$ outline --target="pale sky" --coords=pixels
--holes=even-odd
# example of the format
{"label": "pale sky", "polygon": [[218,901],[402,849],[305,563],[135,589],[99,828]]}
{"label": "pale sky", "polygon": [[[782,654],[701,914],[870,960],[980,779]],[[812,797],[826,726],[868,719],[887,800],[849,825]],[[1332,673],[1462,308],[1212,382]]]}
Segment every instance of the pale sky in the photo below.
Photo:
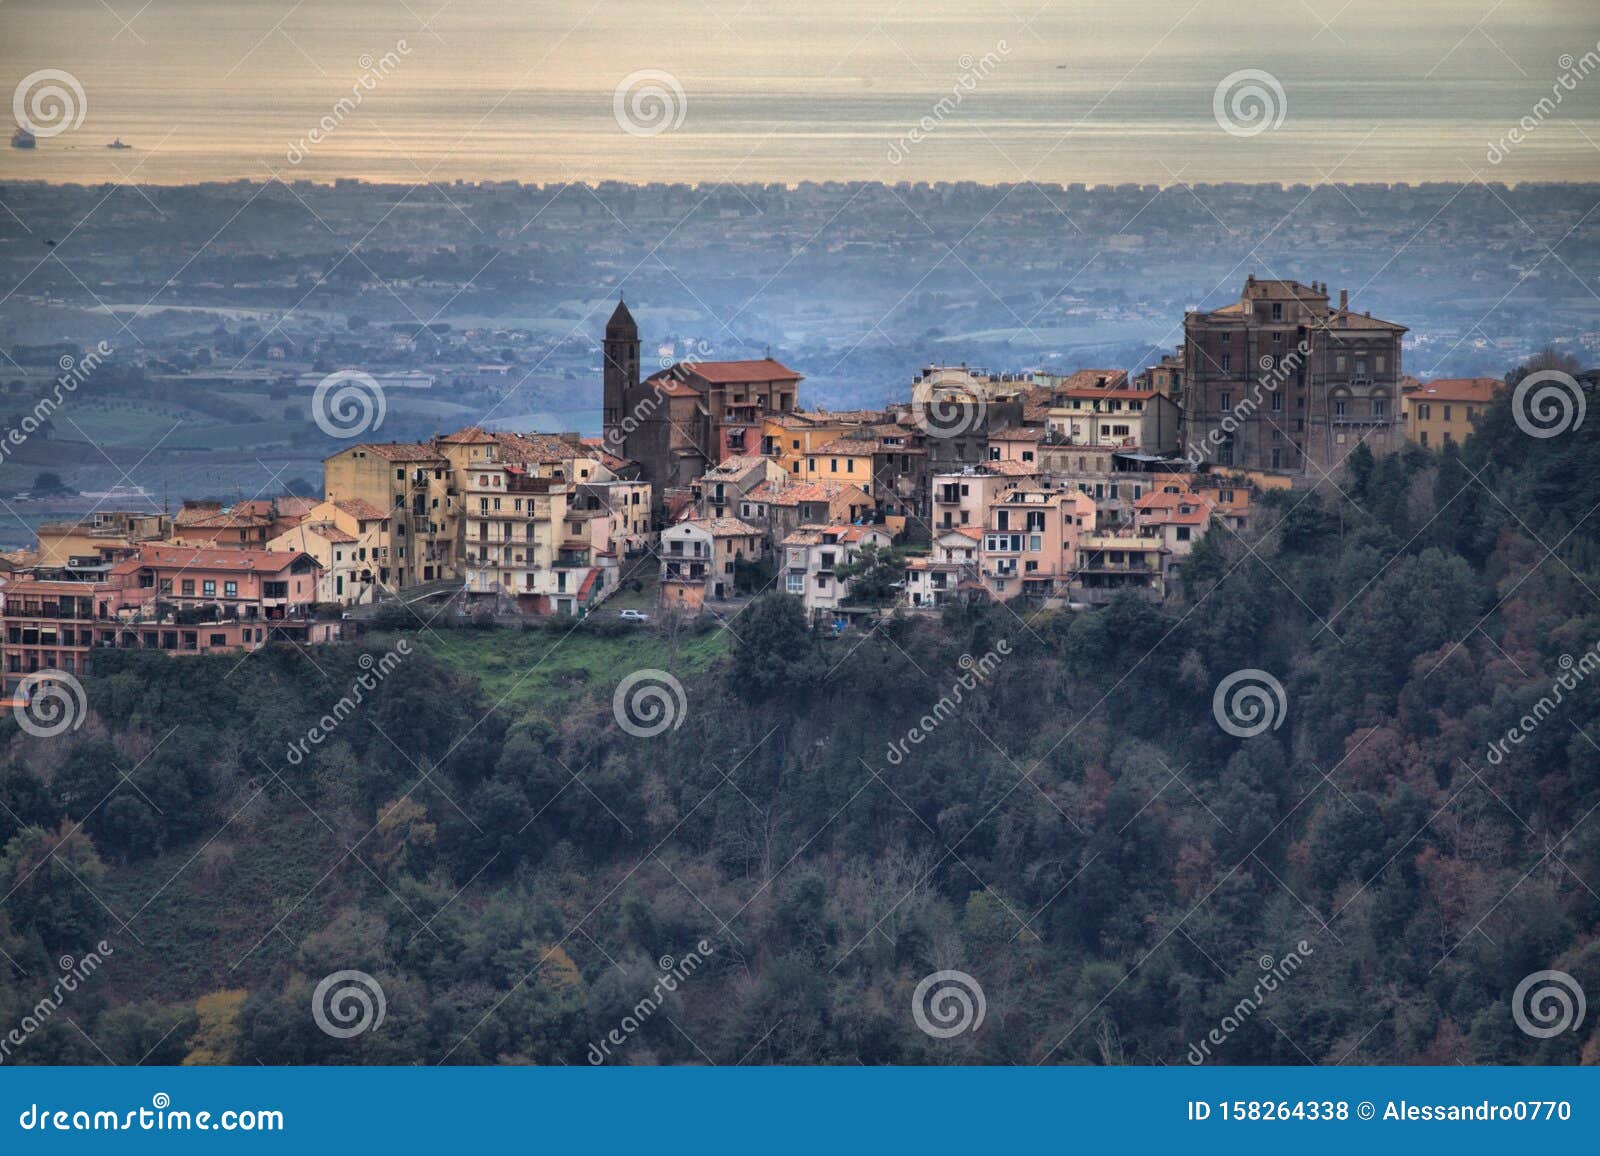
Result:
{"label": "pale sky", "polygon": [[[82,85],[84,122],[26,155],[0,155],[0,178],[108,180],[138,164],[138,179],[163,182],[293,171],[322,180],[333,176],[631,180],[802,179],[1274,180],[1363,179],[1463,179],[1487,166],[1490,148],[1569,76],[1562,104],[1492,167],[1499,179],[1600,179],[1600,74],[1580,76],[1600,37],[1600,6],[1589,0],[1326,0],[1037,3],[1033,0],[806,0],[108,0],[0,0],[0,93],[9,94],[41,69],[64,70]],[[1212,98],[1223,79],[1244,69],[1270,73],[1283,119],[1260,134],[1232,134],[1219,127]],[[614,112],[617,88],[636,72],[666,73],[671,124],[653,136],[623,131]],[[100,146],[122,136],[134,150],[108,156]],[[359,108],[333,112],[366,79]],[[960,90],[960,104],[936,113],[936,103]],[[935,127],[910,140],[931,114]],[[371,64],[394,61],[375,79]]]}

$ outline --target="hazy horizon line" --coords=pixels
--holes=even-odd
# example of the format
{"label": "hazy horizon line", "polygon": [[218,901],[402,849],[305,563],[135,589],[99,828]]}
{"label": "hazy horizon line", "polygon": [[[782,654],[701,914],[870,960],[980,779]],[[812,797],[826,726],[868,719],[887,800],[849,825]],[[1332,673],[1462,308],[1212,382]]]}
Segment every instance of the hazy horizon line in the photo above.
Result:
{"label": "hazy horizon line", "polygon": [[139,180],[60,181],[37,177],[11,178],[0,175],[0,186],[94,189],[115,186],[190,189],[277,185],[334,189],[342,184],[379,189],[399,189],[467,187],[514,187],[543,191],[574,187],[618,186],[632,189],[679,188],[695,190],[720,188],[769,189],[777,186],[792,192],[806,186],[963,187],[990,189],[1033,187],[1052,190],[1165,189],[1269,188],[1279,191],[1322,188],[1352,189],[1365,188],[1401,189],[1454,188],[1477,184],[1496,189],[1539,188],[1600,188],[1600,178],[1587,180],[1468,180],[1324,181],[1315,183],[1300,181],[1094,181],[1066,182],[1043,180],[982,181],[963,178],[890,181],[872,178],[803,178],[797,181],[638,181],[601,177],[549,182],[503,178],[453,178],[412,182],[375,180],[361,177],[301,178],[296,179],[243,177],[190,181]]}

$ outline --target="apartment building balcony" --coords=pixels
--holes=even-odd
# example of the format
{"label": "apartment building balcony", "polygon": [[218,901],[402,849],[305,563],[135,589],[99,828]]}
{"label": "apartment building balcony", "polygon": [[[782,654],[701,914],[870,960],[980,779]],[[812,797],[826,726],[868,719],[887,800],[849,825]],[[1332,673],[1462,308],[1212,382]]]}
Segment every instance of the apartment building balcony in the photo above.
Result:
{"label": "apartment building balcony", "polygon": [[502,592],[506,587],[498,570],[473,568],[465,571],[464,588],[468,594],[490,594]]}
{"label": "apartment building balcony", "polygon": [[1158,563],[1142,559],[1114,562],[1102,557],[1092,556],[1079,565],[1079,571],[1083,573],[1128,574],[1157,574],[1161,570]]}

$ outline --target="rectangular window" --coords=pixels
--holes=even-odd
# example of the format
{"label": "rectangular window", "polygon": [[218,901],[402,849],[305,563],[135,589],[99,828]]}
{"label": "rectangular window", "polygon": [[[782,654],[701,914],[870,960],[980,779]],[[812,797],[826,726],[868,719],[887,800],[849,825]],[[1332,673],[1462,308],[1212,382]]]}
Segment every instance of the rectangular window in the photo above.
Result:
{"label": "rectangular window", "polygon": [[[190,597],[194,596],[196,587],[194,579],[181,579],[181,591],[183,596]],[[170,592],[170,580],[163,580],[163,584],[168,592]]]}
{"label": "rectangular window", "polygon": [[238,594],[238,587],[236,581],[229,580],[224,582],[224,593],[227,598],[236,598]]}
{"label": "rectangular window", "polygon": [[213,580],[204,580],[202,584],[202,592],[205,597],[214,597],[216,594],[216,582]]}

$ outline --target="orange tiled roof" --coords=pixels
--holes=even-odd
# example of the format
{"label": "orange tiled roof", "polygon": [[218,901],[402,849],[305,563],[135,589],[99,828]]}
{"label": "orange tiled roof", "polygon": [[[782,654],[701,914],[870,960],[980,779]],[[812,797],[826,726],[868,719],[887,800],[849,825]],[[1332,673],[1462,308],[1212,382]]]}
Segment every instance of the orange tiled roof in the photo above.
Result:
{"label": "orange tiled roof", "polygon": [[[754,360],[730,361],[705,361],[680,364],[686,371],[714,384],[728,384],[754,382],[798,381],[803,376],[771,358]],[[664,372],[671,373],[677,370],[676,366]]]}
{"label": "orange tiled roof", "polygon": [[1126,385],[1129,376],[1125,370],[1117,369],[1091,369],[1078,369],[1061,382],[1060,388],[1064,390],[1093,389],[1118,389]]}
{"label": "orange tiled roof", "polygon": [[714,465],[705,472],[704,477],[721,476],[733,476],[748,470],[762,466],[768,460],[758,455],[733,455]]}
{"label": "orange tiled roof", "polygon": [[449,434],[437,436],[435,441],[440,444],[484,444],[491,443],[496,440],[495,435],[479,426],[468,426]]}
{"label": "orange tiled roof", "polygon": [[814,455],[822,455],[868,457],[872,456],[877,443],[876,439],[845,436],[833,440],[810,451]]}
{"label": "orange tiled roof", "polygon": [[817,481],[813,482],[786,485],[764,482],[752,489],[747,496],[752,500],[780,506],[796,505],[805,501],[831,501],[851,489],[865,495],[866,491],[862,487],[847,483]]}
{"label": "orange tiled roof", "polygon": [[417,461],[440,462],[444,460],[443,455],[430,445],[418,443],[363,443],[351,448],[355,450],[361,450],[390,461]]}
{"label": "orange tiled roof", "polygon": [[763,534],[759,528],[753,527],[737,518],[688,519],[686,523],[707,531],[714,537],[757,536]]}
{"label": "orange tiled roof", "polygon": [[1481,403],[1492,401],[1494,395],[1506,388],[1506,383],[1501,379],[1489,377],[1436,379],[1406,390],[1406,397],[1413,400],[1432,400]]}
{"label": "orange tiled roof", "polygon": [[155,546],[140,547],[136,554],[115,564],[112,573],[126,574],[148,567],[164,568],[172,567],[276,573],[286,568],[303,555],[299,552],[246,549],[222,549]]}
{"label": "orange tiled roof", "polygon": [[355,544],[359,539],[338,527],[334,522],[321,522],[309,523],[303,522],[296,529],[288,532],[293,533],[300,531],[308,532],[316,535],[331,543],[340,544]]}
{"label": "orange tiled roof", "polygon": [[363,499],[343,499],[332,502],[336,508],[362,521],[377,520],[385,520],[388,516],[384,511]]}

